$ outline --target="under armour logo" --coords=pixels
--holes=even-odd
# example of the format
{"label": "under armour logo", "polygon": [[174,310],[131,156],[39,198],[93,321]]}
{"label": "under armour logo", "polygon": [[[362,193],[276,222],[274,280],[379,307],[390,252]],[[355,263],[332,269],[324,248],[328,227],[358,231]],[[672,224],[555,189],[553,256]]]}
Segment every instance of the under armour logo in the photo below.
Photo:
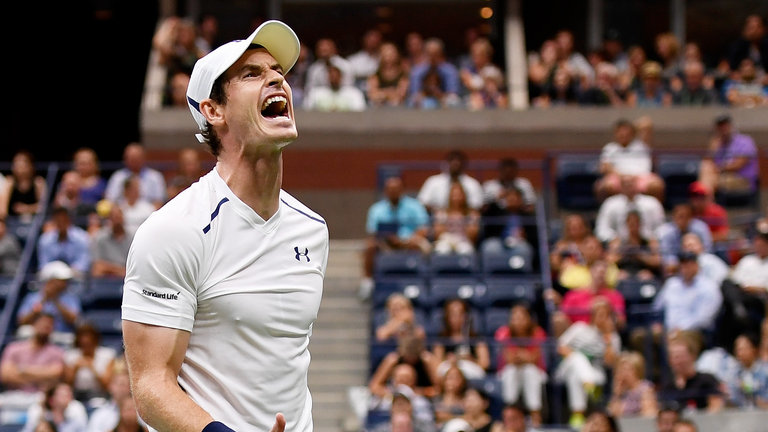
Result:
{"label": "under armour logo", "polygon": [[308,248],[305,248],[304,252],[303,253],[299,251],[299,247],[294,247],[295,254],[295,258],[297,261],[301,261],[301,257],[305,257],[307,262],[310,262],[310,259],[308,255]]}

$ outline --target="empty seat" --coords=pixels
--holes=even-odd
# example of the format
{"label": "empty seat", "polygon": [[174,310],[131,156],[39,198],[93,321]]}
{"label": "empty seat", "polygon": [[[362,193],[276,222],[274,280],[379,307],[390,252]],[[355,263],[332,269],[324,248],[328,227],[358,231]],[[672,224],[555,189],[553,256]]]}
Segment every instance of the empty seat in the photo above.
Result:
{"label": "empty seat", "polygon": [[484,308],[486,304],[485,297],[485,286],[475,277],[434,277],[430,279],[428,295],[428,303],[431,308],[441,308],[447,299],[458,298],[465,300],[470,306],[478,308]]}
{"label": "empty seat", "polygon": [[430,277],[452,275],[475,275],[478,271],[478,263],[476,255],[454,254],[440,254],[434,253],[430,255],[427,268]]}
{"label": "empty seat", "polygon": [[617,291],[622,294],[627,305],[638,304],[648,304],[653,302],[656,294],[660,289],[660,282],[655,280],[646,281],[635,279],[625,279],[618,282],[616,286]]}
{"label": "empty seat", "polygon": [[690,184],[698,179],[701,158],[699,156],[687,154],[669,154],[665,155],[659,155],[656,160],[656,164],[655,171],[665,183],[665,195],[664,204],[665,208],[670,209],[676,205],[682,203],[687,202],[689,198],[689,189]]}
{"label": "empty seat", "polygon": [[570,210],[597,210],[599,205],[594,192],[595,182],[600,178],[599,167],[599,155],[567,154],[558,155],[555,165],[555,186],[558,206],[563,209]]}
{"label": "empty seat", "polygon": [[522,301],[532,306],[537,300],[539,281],[531,277],[522,277],[508,276],[506,277],[490,277],[483,280],[486,286],[486,300],[489,307],[509,307]]}
{"label": "empty seat", "polygon": [[398,275],[425,276],[426,272],[426,260],[422,253],[416,252],[394,251],[390,252],[381,252],[376,255],[374,266],[375,277],[380,277]]}
{"label": "empty seat", "polygon": [[411,276],[390,276],[388,277],[380,277],[375,279],[373,291],[371,297],[372,306],[375,308],[383,307],[391,294],[396,293],[400,293],[406,296],[416,306],[429,307],[428,288],[424,278]]}
{"label": "empty seat", "polygon": [[493,337],[493,336],[498,328],[508,325],[510,309],[505,307],[489,307],[484,312],[484,326],[485,334],[489,337]]}
{"label": "empty seat", "polygon": [[123,285],[123,278],[91,278],[88,283],[88,288],[82,293],[81,298],[84,309],[103,309],[118,308],[122,305]]}
{"label": "empty seat", "polygon": [[483,277],[522,274],[528,274],[533,272],[533,265],[532,260],[524,255],[512,250],[497,251],[499,252],[490,251],[486,251],[481,254],[481,272]]}

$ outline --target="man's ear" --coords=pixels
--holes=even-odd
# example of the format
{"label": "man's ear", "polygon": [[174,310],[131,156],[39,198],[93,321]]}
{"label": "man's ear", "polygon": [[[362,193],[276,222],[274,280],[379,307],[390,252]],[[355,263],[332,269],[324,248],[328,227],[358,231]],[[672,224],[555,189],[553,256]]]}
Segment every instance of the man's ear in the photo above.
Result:
{"label": "man's ear", "polygon": [[205,117],[209,124],[215,125],[221,124],[224,120],[223,115],[223,110],[221,109],[221,105],[217,103],[210,99],[205,99],[199,105],[201,114]]}

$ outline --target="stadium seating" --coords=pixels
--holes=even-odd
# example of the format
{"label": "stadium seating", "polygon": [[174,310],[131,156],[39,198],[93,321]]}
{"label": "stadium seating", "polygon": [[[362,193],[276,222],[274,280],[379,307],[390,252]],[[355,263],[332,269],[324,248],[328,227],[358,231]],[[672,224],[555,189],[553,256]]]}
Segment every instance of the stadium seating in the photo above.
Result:
{"label": "stadium seating", "polygon": [[122,300],[123,288],[123,278],[92,278],[86,282],[87,289],[82,294],[81,299],[84,309],[101,309],[120,308]]}
{"label": "stadium seating", "polygon": [[389,252],[381,252],[376,255],[374,266],[374,277],[399,276],[426,276],[427,266],[427,260],[420,252],[400,251],[391,251]]}
{"label": "stadium seating", "polygon": [[595,211],[600,207],[594,192],[594,184],[600,178],[599,167],[599,154],[559,154],[555,162],[555,186],[557,203],[560,209],[576,211]]}
{"label": "stadium seating", "polygon": [[415,307],[426,307],[430,306],[430,301],[428,293],[428,287],[424,278],[419,276],[400,276],[378,277],[374,282],[374,289],[371,296],[372,308],[382,308],[391,294],[396,293],[401,293],[411,300]]}
{"label": "stadium seating", "polygon": [[664,208],[669,209],[680,203],[687,202],[689,198],[689,194],[688,189],[690,184],[698,179],[701,158],[687,154],[661,154],[656,159],[655,171],[665,183],[665,191]]}
{"label": "stadium seating", "polygon": [[450,276],[451,275],[462,276],[473,275],[477,273],[478,269],[478,259],[476,255],[454,254],[440,254],[434,253],[429,256],[427,270],[430,277]]}
{"label": "stadium seating", "polygon": [[530,274],[533,270],[533,265],[530,257],[526,257],[511,250],[506,250],[499,252],[484,251],[481,255],[480,271],[484,277],[495,276]]}
{"label": "stadium seating", "polygon": [[476,308],[484,308],[486,304],[485,297],[486,290],[485,287],[476,276],[452,277],[434,277],[430,279],[428,296],[429,300],[428,303],[430,308],[441,308],[446,301],[455,298],[461,298],[468,302],[469,305]]}
{"label": "stadium seating", "polygon": [[484,279],[486,291],[485,299],[488,307],[504,307],[508,308],[519,302],[524,302],[528,305],[533,305],[537,300],[539,282],[537,278],[528,276],[498,276],[494,277],[488,277]]}

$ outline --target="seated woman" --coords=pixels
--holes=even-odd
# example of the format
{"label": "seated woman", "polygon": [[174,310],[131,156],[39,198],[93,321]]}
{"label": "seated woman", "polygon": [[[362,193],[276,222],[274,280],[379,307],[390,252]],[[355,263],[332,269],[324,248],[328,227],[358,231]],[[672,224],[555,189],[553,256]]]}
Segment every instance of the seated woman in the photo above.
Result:
{"label": "seated woman", "polygon": [[382,397],[392,393],[391,382],[393,378],[393,374],[398,365],[406,364],[412,367],[415,372],[414,382],[410,385],[415,393],[431,399],[438,394],[440,381],[437,371],[438,362],[436,358],[424,345],[423,339],[411,334],[401,337],[396,350],[389,353],[384,357],[377,367],[369,381],[369,389],[372,395]]}
{"label": "seated woman", "polygon": [[85,323],[78,326],[75,330],[74,346],[65,353],[65,367],[64,378],[73,388],[76,399],[87,404],[91,399],[108,395],[108,388],[117,354],[113,348],[100,345],[100,333],[92,324]]}
{"label": "seated woman", "polygon": [[490,365],[490,354],[488,345],[474,330],[471,320],[469,305],[463,300],[456,298],[445,302],[443,308],[443,325],[432,346],[432,351],[440,363],[438,367],[438,374],[442,374],[452,366],[456,366],[461,369],[466,378],[471,379],[483,378]]}
{"label": "seated woman", "polygon": [[448,207],[437,211],[434,217],[433,230],[435,239],[434,246],[435,253],[442,254],[471,254],[475,253],[475,244],[477,240],[480,226],[480,212],[469,207],[465,191],[460,183],[454,183],[450,186]]}
{"label": "seated woman", "polygon": [[621,354],[618,359],[614,371],[611,396],[607,409],[615,418],[639,416],[653,418],[658,413],[658,404],[654,384],[645,378],[645,362],[643,357],[639,352],[629,351]]}
{"label": "seated woman", "polygon": [[609,244],[607,252],[607,260],[615,264],[619,269],[618,280],[630,279],[649,280],[655,279],[661,276],[661,257],[658,240],[654,238],[644,237],[641,231],[641,225],[640,213],[636,211],[629,211],[626,217],[627,237],[616,237]]}
{"label": "seated woman", "polygon": [[442,427],[445,423],[452,419],[461,417],[464,413],[463,402],[464,394],[467,387],[467,382],[466,378],[460,369],[456,366],[450,366],[441,376],[440,389],[439,393],[432,399],[432,403],[435,414],[435,422],[438,428]]}
{"label": "seated woman", "polygon": [[33,216],[41,210],[41,201],[46,192],[47,187],[45,179],[36,173],[33,154],[23,150],[18,152],[13,156],[10,176],[6,177],[5,190],[0,193],[0,218],[10,217],[23,222],[30,222]]}
{"label": "seated woman", "polygon": [[542,420],[541,411],[543,404],[542,392],[544,384],[547,380],[546,368],[542,347],[547,339],[546,331],[533,320],[528,307],[524,304],[516,304],[510,310],[509,321],[507,325],[500,327],[495,331],[494,340],[500,347],[500,357],[497,361],[497,371],[502,383],[502,396],[505,404],[516,404],[522,392],[525,406],[530,413],[531,423],[535,426],[540,425]]}
{"label": "seated woman", "polygon": [[373,106],[380,106],[399,107],[405,105],[409,81],[409,76],[407,68],[396,45],[392,43],[388,42],[382,44],[379,51],[380,55],[379,66],[375,73],[368,78],[367,85],[367,92],[369,103]]}
{"label": "seated woman", "polygon": [[387,317],[387,321],[375,328],[375,337],[377,342],[398,341],[402,336],[409,335],[413,335],[423,340],[426,340],[426,332],[422,324],[416,321],[414,308],[410,299],[401,293],[393,293],[388,298],[386,303]]}

